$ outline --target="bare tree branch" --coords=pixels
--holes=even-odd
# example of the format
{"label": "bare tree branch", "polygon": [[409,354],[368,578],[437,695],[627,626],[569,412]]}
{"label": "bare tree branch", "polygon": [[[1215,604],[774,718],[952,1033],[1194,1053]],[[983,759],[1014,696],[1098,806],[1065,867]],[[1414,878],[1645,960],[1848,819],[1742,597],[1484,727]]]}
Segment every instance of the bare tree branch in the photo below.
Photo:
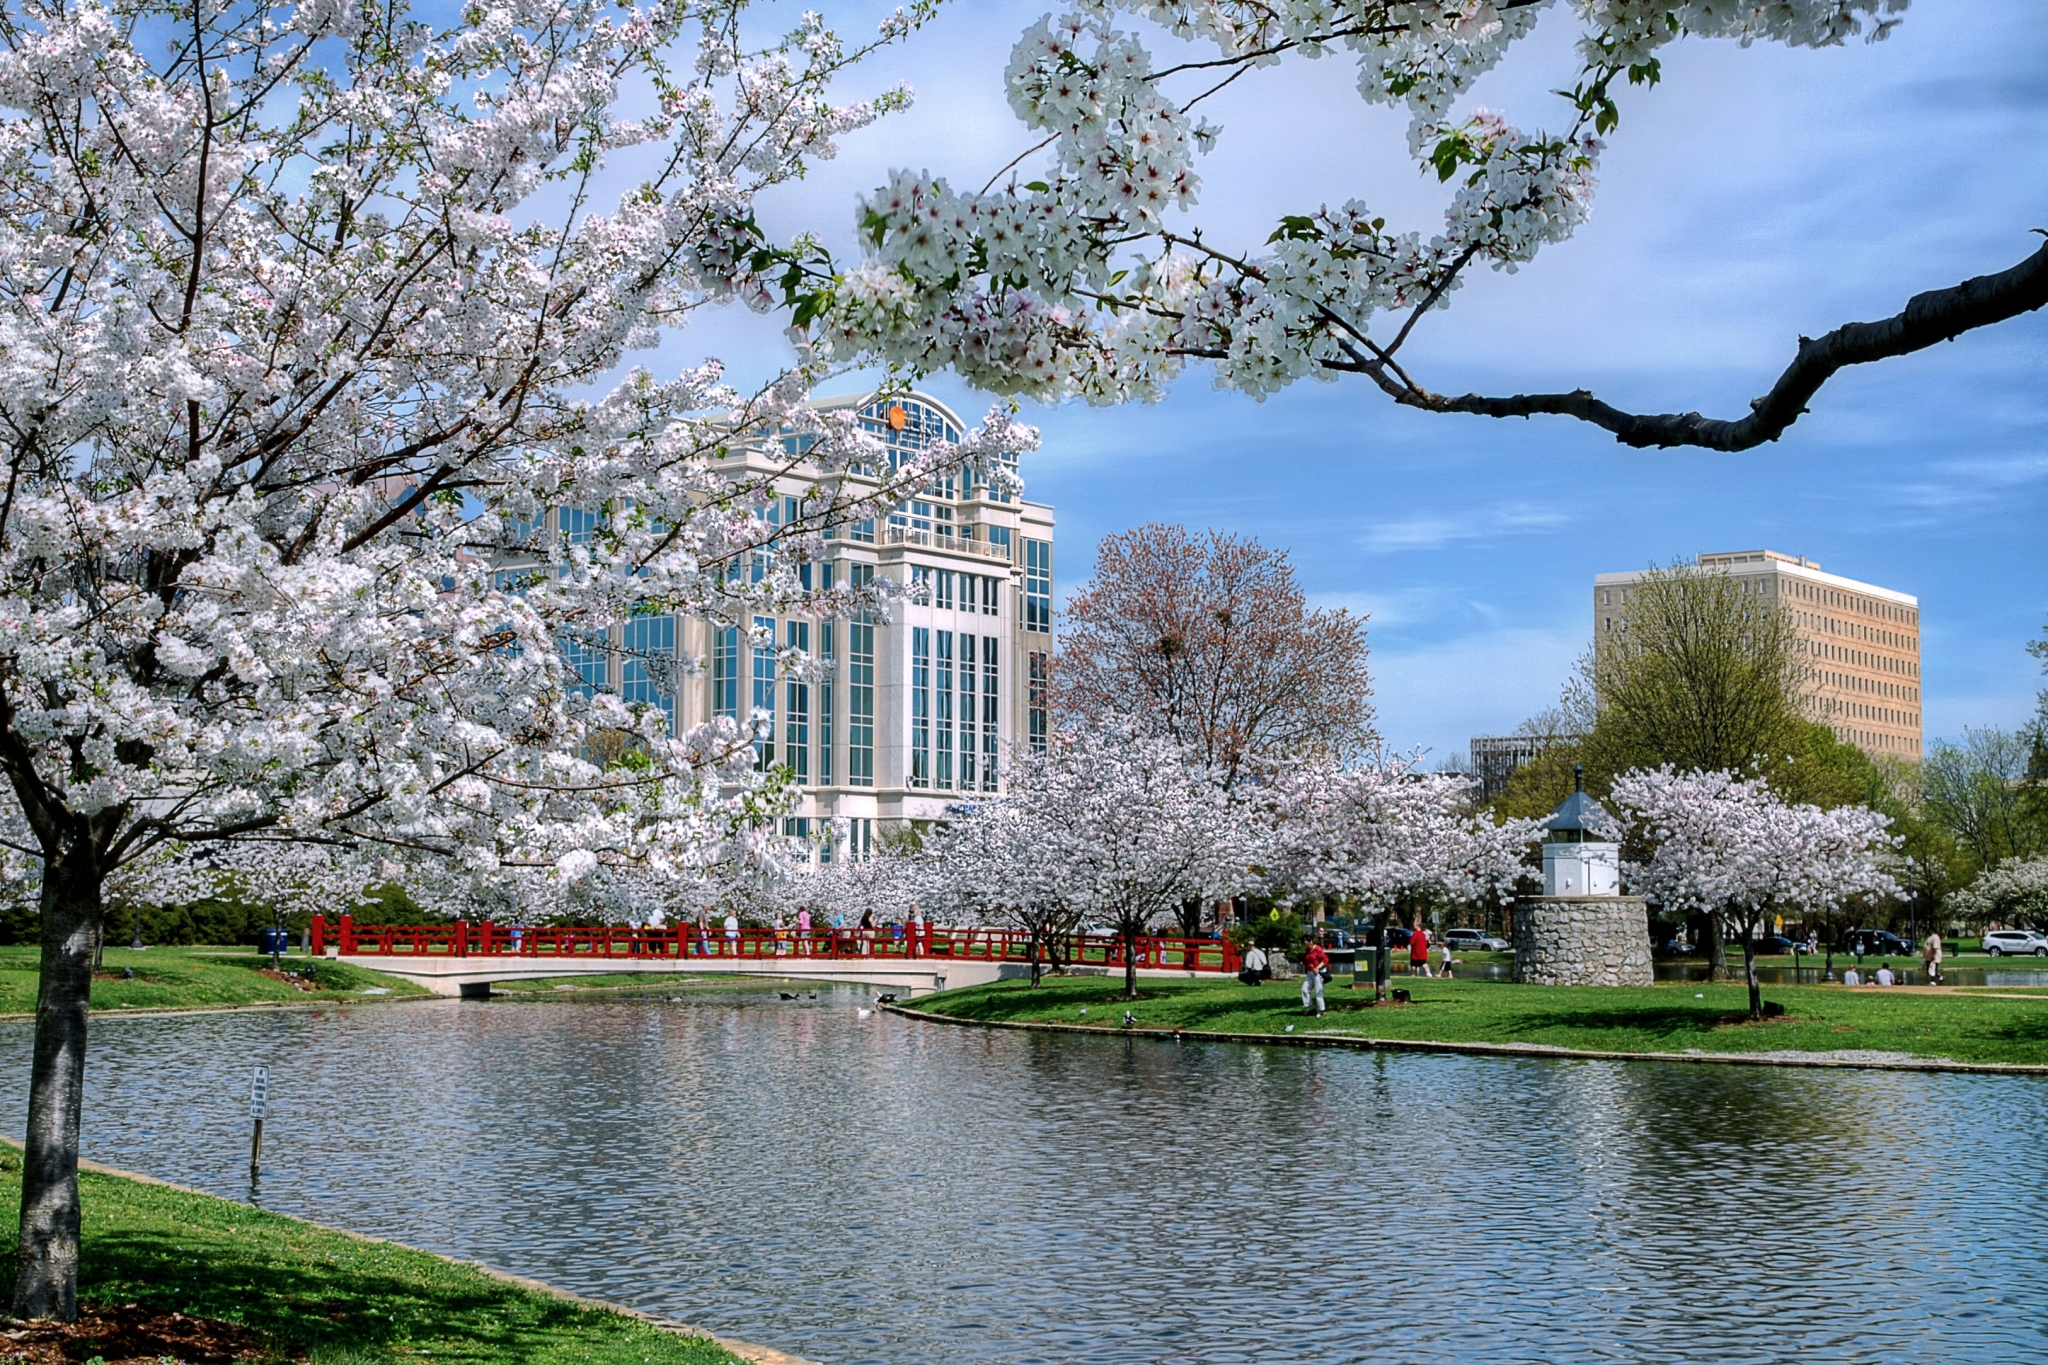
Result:
{"label": "bare tree branch", "polygon": [[1801,338],[1797,354],[1766,396],[1752,401],[1750,415],[1735,421],[1707,418],[1698,413],[1647,415],[1628,413],[1598,399],[1588,391],[1491,397],[1473,394],[1449,398],[1412,385],[1402,386],[1376,373],[1372,376],[1401,404],[1429,411],[1513,418],[1549,414],[1574,417],[1613,432],[1621,443],[1638,448],[1690,446],[1733,453],[1775,440],[1806,411],[1806,404],[1832,375],[1845,367],[1909,354],[1973,330],[2003,322],[2048,305],[2048,243],[2009,270],[1914,296],[1900,313],[1875,323],[1848,323],[1817,339]]}

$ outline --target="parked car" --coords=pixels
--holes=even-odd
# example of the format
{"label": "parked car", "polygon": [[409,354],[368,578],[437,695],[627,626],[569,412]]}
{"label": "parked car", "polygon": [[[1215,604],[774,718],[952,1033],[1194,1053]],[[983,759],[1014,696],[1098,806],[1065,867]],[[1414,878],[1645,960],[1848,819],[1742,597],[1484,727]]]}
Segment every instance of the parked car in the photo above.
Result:
{"label": "parked car", "polygon": [[1783,955],[1792,953],[1796,945],[1792,940],[1781,935],[1772,934],[1763,936],[1756,940],[1756,951],[1758,955]]}
{"label": "parked car", "polygon": [[1851,931],[1845,937],[1843,951],[1855,952],[1860,944],[1862,953],[1867,956],[1900,955],[1910,955],[1916,952],[1915,948],[1891,932],[1870,928],[1860,928]]}
{"label": "parked car", "polygon": [[1508,941],[1491,935],[1482,930],[1473,928],[1454,928],[1444,932],[1443,939],[1455,951],[1507,952],[1513,947]]}
{"label": "parked car", "polygon": [[2028,930],[1997,930],[1984,933],[1982,940],[1983,951],[1992,956],[2017,955],[2030,955],[2038,957],[2048,957],[2048,935]]}

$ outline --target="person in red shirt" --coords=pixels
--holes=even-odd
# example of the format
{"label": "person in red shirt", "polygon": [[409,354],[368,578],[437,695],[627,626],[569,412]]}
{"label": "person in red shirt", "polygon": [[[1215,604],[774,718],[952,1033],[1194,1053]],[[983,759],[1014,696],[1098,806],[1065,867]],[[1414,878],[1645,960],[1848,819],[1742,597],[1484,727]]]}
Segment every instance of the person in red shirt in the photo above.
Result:
{"label": "person in red shirt", "polygon": [[1409,942],[1409,952],[1411,975],[1431,976],[1428,960],[1429,942],[1428,932],[1418,923],[1412,932]]}
{"label": "person in red shirt", "polygon": [[1324,973],[1329,963],[1328,955],[1319,940],[1310,940],[1303,959],[1304,973],[1301,988],[1302,1005],[1305,1010],[1311,1010],[1318,1017],[1325,1012]]}

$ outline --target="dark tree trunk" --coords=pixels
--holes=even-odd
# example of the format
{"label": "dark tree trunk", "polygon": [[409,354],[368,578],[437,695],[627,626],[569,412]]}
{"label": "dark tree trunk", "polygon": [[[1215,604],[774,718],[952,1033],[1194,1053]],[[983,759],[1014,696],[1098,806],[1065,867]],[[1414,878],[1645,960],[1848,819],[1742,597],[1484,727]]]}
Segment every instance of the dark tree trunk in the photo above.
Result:
{"label": "dark tree trunk", "polygon": [[1030,959],[1030,985],[1034,988],[1040,987],[1042,976],[1042,947],[1044,936],[1044,926],[1034,922],[1030,931],[1029,949]]}
{"label": "dark tree trunk", "polygon": [[1757,976],[1755,932],[1753,928],[1745,932],[1744,945],[1745,972],[1749,1001],[1749,1014],[1752,1021],[1760,1021],[1763,1016],[1760,984]]}
{"label": "dark tree trunk", "polygon": [[102,915],[100,870],[91,851],[83,850],[46,859],[41,899],[42,939],[39,987],[23,1169],[17,1278],[12,1309],[17,1318],[76,1321],[80,1218],[77,1170],[81,1103],[86,1053],[91,967]]}
{"label": "dark tree trunk", "polygon": [[1719,914],[1709,914],[1708,919],[1710,981],[1724,982],[1730,979],[1726,949],[1724,924]]}
{"label": "dark tree trunk", "polygon": [[1182,901],[1176,913],[1183,938],[1196,938],[1201,934],[1205,903],[1203,899],[1196,897]]}
{"label": "dark tree trunk", "polygon": [[1125,961],[1125,997],[1128,1001],[1137,999],[1136,954],[1137,930],[1127,925],[1124,930],[1123,937]]}
{"label": "dark tree trunk", "polygon": [[1374,935],[1374,958],[1373,971],[1375,1003],[1385,1000],[1389,975],[1389,962],[1388,931],[1392,913],[1383,911],[1379,925]]}

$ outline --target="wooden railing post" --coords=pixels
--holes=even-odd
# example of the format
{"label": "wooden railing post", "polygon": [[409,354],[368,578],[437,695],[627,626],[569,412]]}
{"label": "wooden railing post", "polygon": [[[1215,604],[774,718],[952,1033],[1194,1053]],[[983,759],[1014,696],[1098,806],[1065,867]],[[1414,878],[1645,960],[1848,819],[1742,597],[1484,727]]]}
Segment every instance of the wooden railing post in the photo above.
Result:
{"label": "wooden railing post", "polygon": [[326,922],[324,914],[316,913],[312,918],[310,929],[309,950],[312,956],[317,957],[324,956]]}
{"label": "wooden railing post", "polygon": [[453,950],[455,956],[461,957],[467,955],[467,932],[468,926],[465,920],[458,918],[454,927]]}
{"label": "wooden railing post", "polygon": [[340,916],[340,937],[339,950],[342,955],[351,955],[355,953],[354,926],[352,914],[345,912]]}

